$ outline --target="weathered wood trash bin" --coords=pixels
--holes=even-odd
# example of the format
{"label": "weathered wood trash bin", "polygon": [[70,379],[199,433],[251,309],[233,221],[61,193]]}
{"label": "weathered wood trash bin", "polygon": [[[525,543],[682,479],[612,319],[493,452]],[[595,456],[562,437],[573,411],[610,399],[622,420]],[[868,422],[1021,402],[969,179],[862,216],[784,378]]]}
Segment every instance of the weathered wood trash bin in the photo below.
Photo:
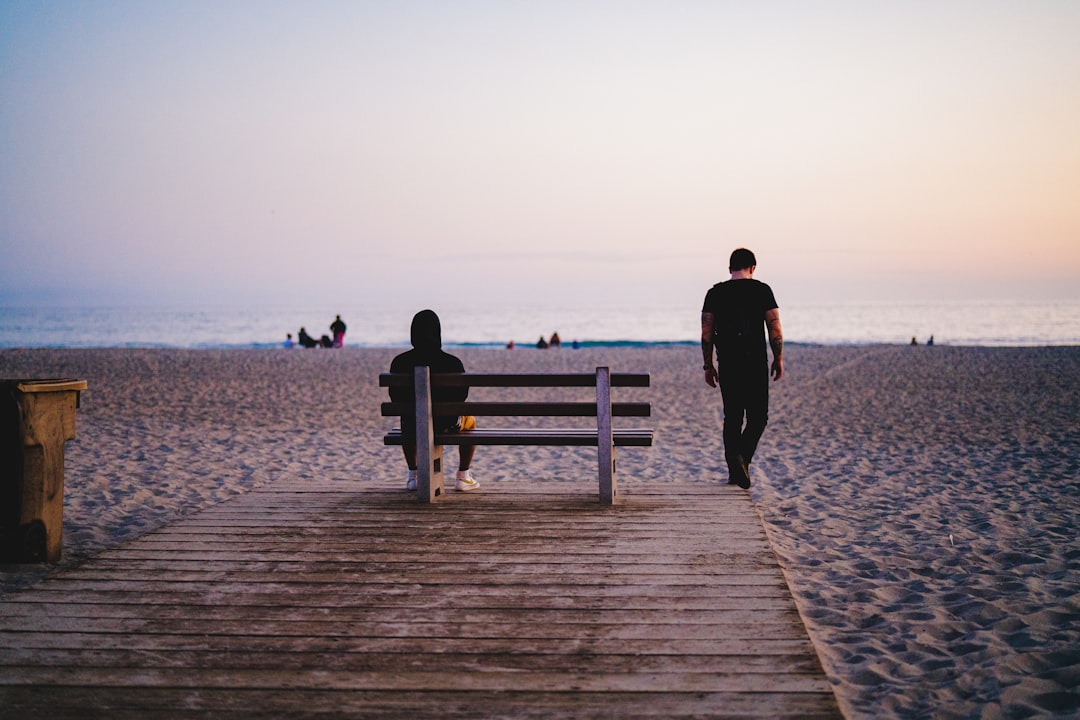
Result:
{"label": "weathered wood trash bin", "polygon": [[59,562],[62,551],[62,538],[65,442],[75,438],[75,419],[81,392],[87,388],[86,380],[64,379],[42,379],[10,380],[0,380],[0,563]]}

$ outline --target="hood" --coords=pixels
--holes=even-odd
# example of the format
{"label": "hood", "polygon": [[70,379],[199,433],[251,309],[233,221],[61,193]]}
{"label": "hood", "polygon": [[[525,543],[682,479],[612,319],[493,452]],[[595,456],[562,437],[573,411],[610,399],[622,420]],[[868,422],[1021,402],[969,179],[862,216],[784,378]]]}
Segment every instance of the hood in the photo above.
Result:
{"label": "hood", "polygon": [[418,312],[413,318],[411,328],[411,343],[416,350],[429,351],[441,349],[441,323],[436,313],[429,309]]}

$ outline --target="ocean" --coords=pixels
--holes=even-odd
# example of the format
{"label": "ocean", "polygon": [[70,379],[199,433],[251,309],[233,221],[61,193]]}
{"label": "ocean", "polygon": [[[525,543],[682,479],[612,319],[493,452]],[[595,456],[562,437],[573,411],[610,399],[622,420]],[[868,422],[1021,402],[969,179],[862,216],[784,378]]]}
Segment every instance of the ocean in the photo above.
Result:
{"label": "ocean", "polygon": [[[102,307],[0,308],[0,348],[31,347],[70,348],[106,347],[217,348],[281,348],[288,332],[296,338],[300,326],[316,338],[329,333],[329,325],[339,313],[347,324],[346,347],[407,347],[408,327],[415,309],[385,305],[340,307]],[[785,343],[846,345],[926,343],[932,335],[936,344],[972,346],[1027,346],[1080,345],[1080,300],[1066,301],[808,304],[781,307]],[[435,307],[442,319],[444,344],[449,347],[503,347],[512,340],[518,348],[534,346],[539,338],[558,332],[565,347],[576,341],[583,346],[699,343],[699,308],[650,306],[638,308],[561,307],[553,304],[544,306]]]}

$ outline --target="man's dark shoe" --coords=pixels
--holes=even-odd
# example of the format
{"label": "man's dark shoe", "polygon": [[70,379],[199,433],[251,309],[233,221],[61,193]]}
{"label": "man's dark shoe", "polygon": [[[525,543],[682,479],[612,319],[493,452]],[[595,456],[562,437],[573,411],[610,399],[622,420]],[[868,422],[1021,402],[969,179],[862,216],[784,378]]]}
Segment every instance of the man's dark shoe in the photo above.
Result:
{"label": "man's dark shoe", "polygon": [[750,480],[748,472],[748,466],[743,460],[741,456],[737,456],[734,461],[729,463],[729,467],[730,475],[729,484],[734,484],[743,489],[748,489],[750,486]]}

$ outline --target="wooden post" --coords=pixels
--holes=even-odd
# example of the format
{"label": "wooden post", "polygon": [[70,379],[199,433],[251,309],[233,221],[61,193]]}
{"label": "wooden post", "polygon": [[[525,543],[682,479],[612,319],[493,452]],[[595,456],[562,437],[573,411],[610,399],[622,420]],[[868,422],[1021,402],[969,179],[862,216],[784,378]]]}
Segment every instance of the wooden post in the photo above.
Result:
{"label": "wooden post", "polygon": [[598,462],[599,466],[599,498],[602,505],[614,505],[617,493],[617,482],[615,468],[615,448],[613,440],[612,414],[611,409],[610,371],[608,367],[598,367],[596,371],[597,423]]}
{"label": "wooden post", "polygon": [[443,495],[444,487],[444,480],[442,464],[442,445],[434,445],[434,439],[430,377],[430,369],[425,366],[417,366],[414,371],[415,424],[418,471],[417,480],[417,495],[420,502],[431,503],[437,497]]}
{"label": "wooden post", "polygon": [[11,467],[0,468],[5,481],[2,491],[12,507],[4,509],[3,521],[12,520],[13,546],[3,548],[3,556],[13,554],[16,562],[59,562],[62,554],[64,471],[64,442],[75,438],[76,410],[79,406],[79,393],[87,388],[86,380],[45,380],[4,381],[4,402],[10,400],[15,406],[1,410],[7,416],[12,414],[15,425],[9,428],[5,418],[4,430],[14,432],[14,437],[1,439],[5,445],[14,443],[14,457],[3,456],[4,464],[11,463]]}

